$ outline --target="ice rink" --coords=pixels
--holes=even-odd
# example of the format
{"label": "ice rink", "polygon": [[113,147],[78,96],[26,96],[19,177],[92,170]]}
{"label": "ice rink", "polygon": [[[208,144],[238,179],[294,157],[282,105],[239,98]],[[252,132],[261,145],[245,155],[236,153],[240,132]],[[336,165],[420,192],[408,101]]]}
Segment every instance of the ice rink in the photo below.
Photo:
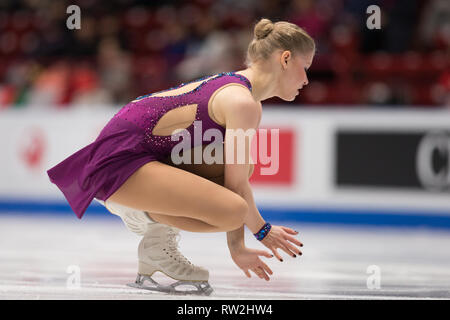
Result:
{"label": "ice rink", "polygon": [[[331,226],[283,222],[279,224],[292,227],[300,232],[298,237],[304,244],[302,257],[292,258],[283,253],[284,262],[263,258],[275,272],[268,283],[254,276],[249,280],[233,263],[228,253],[225,234],[198,234],[181,232],[180,248],[184,255],[194,263],[208,268],[210,272],[210,282],[215,292],[209,297],[182,295],[182,299],[410,299],[450,299],[450,234],[449,230]],[[180,299],[180,296],[146,291],[125,286],[135,280],[137,267],[137,247],[140,237],[127,230],[118,217],[85,217],[81,220],[69,214],[58,215],[0,214],[0,299]],[[249,247],[264,248],[246,231],[246,242]],[[73,287],[73,279],[79,269],[80,288]],[[159,275],[156,279],[165,280]]]}

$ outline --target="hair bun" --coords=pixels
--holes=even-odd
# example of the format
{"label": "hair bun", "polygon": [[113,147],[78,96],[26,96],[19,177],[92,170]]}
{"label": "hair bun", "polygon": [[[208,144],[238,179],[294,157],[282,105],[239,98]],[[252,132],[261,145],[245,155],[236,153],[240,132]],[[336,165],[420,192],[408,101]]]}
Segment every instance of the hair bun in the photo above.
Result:
{"label": "hair bun", "polygon": [[257,40],[260,40],[265,38],[271,33],[274,28],[274,25],[271,20],[264,18],[263,17],[255,26],[254,31],[254,35]]}

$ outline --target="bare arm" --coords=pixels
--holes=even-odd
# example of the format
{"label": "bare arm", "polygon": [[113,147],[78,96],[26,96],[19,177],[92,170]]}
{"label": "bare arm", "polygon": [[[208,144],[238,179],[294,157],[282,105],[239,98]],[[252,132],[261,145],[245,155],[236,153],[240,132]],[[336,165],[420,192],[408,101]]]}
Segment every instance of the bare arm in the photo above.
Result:
{"label": "bare arm", "polygon": [[257,233],[264,225],[266,221],[262,217],[255,203],[250,183],[248,183],[244,186],[243,186],[239,194],[246,200],[249,207],[249,211],[244,219],[244,224],[250,229],[252,233]]}
{"label": "bare arm", "polygon": [[[226,104],[222,108],[226,126],[226,132],[224,149],[225,153],[224,178],[224,187],[240,195],[247,202],[248,210],[244,217],[244,224],[254,233],[258,232],[265,223],[256,206],[248,177],[252,161],[250,153],[252,140],[259,125],[261,110],[260,106],[247,91],[239,91],[243,88],[235,88],[229,91],[224,100]],[[233,261],[250,277],[249,269],[262,278],[269,280],[268,274],[272,274],[270,268],[258,256],[273,257],[266,251],[246,248],[244,241],[244,225],[238,229],[227,233],[227,241]],[[271,230],[261,242],[271,250],[278,259],[283,261],[276,248],[280,248],[293,256],[300,252],[289,241],[301,246],[299,241],[292,237],[296,232],[288,228],[273,225]]]}
{"label": "bare arm", "polygon": [[243,224],[240,228],[232,231],[227,232],[227,243],[230,250],[230,251],[240,249],[244,247],[245,247],[244,236],[244,228]]}
{"label": "bare arm", "polygon": [[[227,235],[227,239],[228,247],[231,249],[235,248],[236,249],[240,249],[244,247],[245,247],[244,236],[244,226],[241,226],[241,227],[233,231],[228,232]],[[249,175],[248,173],[248,178],[249,180],[252,175],[254,170],[254,165],[251,165]]]}
{"label": "bare arm", "polygon": [[[228,103],[227,108],[222,108],[225,112],[226,131],[225,142],[225,157],[224,186],[238,194],[245,199],[248,205],[248,211],[244,218],[244,223],[250,229],[252,233],[257,233],[263,226],[265,222],[258,210],[254,201],[253,194],[247,176],[251,162],[250,152],[252,139],[256,133],[259,122],[261,110],[258,104],[253,99],[250,94],[248,97],[244,92],[237,92],[232,96],[228,97]],[[301,242],[292,236],[298,233],[289,228],[278,226],[272,226],[271,230],[261,242],[268,248],[271,249],[275,256],[281,261],[283,261],[277,250],[278,247],[293,257],[302,252],[293,245],[302,246]],[[229,235],[233,237],[243,237],[243,232],[237,232]],[[244,240],[231,242],[242,244]]]}
{"label": "bare arm", "polygon": [[250,184],[248,180],[252,165],[253,165],[250,153],[251,149],[251,142],[255,135],[261,116],[261,110],[259,104],[255,102],[248,92],[238,92],[243,88],[236,88],[236,93],[228,99],[228,107],[222,109],[225,110],[226,133],[224,151],[225,149],[224,186],[236,193],[246,200],[249,209],[243,221],[254,234],[261,229],[265,222],[261,216],[255,204]]}

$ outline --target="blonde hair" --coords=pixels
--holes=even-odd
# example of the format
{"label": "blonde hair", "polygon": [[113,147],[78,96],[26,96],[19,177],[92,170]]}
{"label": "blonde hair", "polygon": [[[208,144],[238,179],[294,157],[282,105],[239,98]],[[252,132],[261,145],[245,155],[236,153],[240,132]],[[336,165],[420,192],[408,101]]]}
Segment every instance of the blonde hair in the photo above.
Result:
{"label": "blonde hair", "polygon": [[278,49],[291,51],[294,54],[308,54],[315,51],[315,43],[312,37],[307,34],[307,32],[295,24],[283,21],[280,21],[273,23],[270,19],[263,18],[254,25],[254,36],[248,47],[245,64],[248,67],[254,62],[261,59],[265,60],[268,59],[273,52]]}

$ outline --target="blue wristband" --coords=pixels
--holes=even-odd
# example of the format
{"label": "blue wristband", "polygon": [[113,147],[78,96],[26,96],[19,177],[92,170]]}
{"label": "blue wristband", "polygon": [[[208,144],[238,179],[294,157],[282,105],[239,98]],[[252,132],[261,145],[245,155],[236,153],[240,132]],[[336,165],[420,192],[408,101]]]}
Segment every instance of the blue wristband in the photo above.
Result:
{"label": "blue wristband", "polygon": [[264,239],[267,234],[268,234],[271,229],[271,224],[269,223],[265,223],[261,229],[256,233],[253,235],[257,238],[256,239],[260,241]]}

